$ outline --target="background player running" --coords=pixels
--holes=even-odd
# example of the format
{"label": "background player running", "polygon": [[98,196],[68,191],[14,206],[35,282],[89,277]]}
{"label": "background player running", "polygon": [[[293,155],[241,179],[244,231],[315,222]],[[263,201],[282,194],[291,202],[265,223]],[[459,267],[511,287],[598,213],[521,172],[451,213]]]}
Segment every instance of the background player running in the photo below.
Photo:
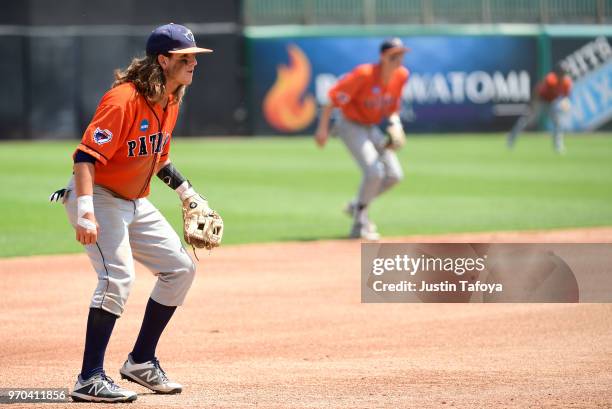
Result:
{"label": "background player running", "polygon": [[182,385],[168,379],[155,356],[158,340],[178,305],[182,304],[194,278],[196,266],[184,248],[178,236],[163,216],[147,199],[151,178],[155,174],[176,191],[186,208],[202,207],[209,209],[206,200],[196,193],[189,183],[176,169],[169,159],[170,141],[186,86],[190,85],[197,62],[194,54],[211,51],[196,46],[192,32],[182,25],[169,24],[156,28],[148,38],[145,58],[135,58],[126,70],[117,72],[113,88],[104,95],[74,155],[74,176],[69,183],[64,200],[69,219],[76,231],[76,239],[83,244],[98,277],[98,284],[90,304],[82,368],[71,396],[74,400],[102,402],[134,401],[137,393],[119,387],[104,373],[103,362],[105,353],[116,319],[122,314],[135,277],[133,258],[147,266],[158,278],[147,305],[141,328],[134,346],[120,372],[121,377],[138,383],[158,393],[180,393]]}
{"label": "background player running", "polygon": [[519,134],[530,124],[537,120],[543,111],[550,118],[552,125],[553,144],[555,149],[558,153],[563,153],[565,150],[562,131],[560,123],[561,115],[570,110],[571,106],[568,97],[571,91],[573,84],[571,78],[561,66],[557,66],[554,71],[547,74],[542,81],[536,85],[533,98],[527,113],[520,117],[515,124],[507,139],[508,148],[513,148]]}
{"label": "background player running", "polygon": [[375,198],[403,179],[403,170],[396,154],[390,147],[388,137],[377,127],[383,119],[389,121],[391,130],[404,136],[399,114],[402,90],[409,77],[409,72],[402,64],[403,57],[408,50],[399,38],[393,38],[383,42],[380,48],[380,59],[378,63],[360,65],[339,80],[329,92],[330,104],[322,109],[315,138],[319,146],[324,147],[329,135],[329,124],[332,111],[337,107],[341,111],[336,131],[361,169],[363,176],[357,195],[347,206],[347,210],[353,217],[353,223],[349,237],[377,240],[379,237],[374,224],[370,222],[368,215],[368,207]]}

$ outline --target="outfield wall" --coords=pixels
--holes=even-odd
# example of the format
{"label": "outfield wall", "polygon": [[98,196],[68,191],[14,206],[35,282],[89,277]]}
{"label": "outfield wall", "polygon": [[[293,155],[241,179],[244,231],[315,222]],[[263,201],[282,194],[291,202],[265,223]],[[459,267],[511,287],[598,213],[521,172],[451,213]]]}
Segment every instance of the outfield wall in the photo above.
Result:
{"label": "outfield wall", "polygon": [[[576,83],[575,91],[571,97],[574,109],[564,117],[563,123],[568,130],[581,131],[612,128],[612,99],[606,97],[612,90],[612,47],[612,28],[603,26],[564,26],[498,25],[494,26],[470,25],[451,26],[309,27],[299,26],[246,28],[247,55],[250,77],[246,91],[249,97],[250,126],[254,134],[312,133],[316,124],[318,106],[327,103],[327,91],[337,78],[359,64],[377,61],[379,43],[388,36],[400,36],[412,50],[405,58],[404,63],[411,71],[411,77],[404,90],[402,116],[407,129],[417,132],[477,132],[506,131],[527,108],[535,84],[556,62],[563,61],[572,74]],[[542,120],[538,127],[545,128],[550,125]]]}
{"label": "outfield wall", "polygon": [[[414,49],[404,60],[413,73],[405,91],[402,118],[411,132],[506,131],[524,109],[530,98],[533,85],[556,61],[564,60],[575,76],[577,89],[572,95],[574,110],[563,121],[567,129],[575,131],[609,129],[612,115],[610,92],[612,80],[610,42],[612,38],[612,26],[468,25],[420,26],[283,26],[242,28],[238,18],[239,0],[226,1],[223,13],[207,14],[198,2],[199,9],[189,9],[189,0],[177,0],[174,5],[156,8],[145,16],[140,13],[141,0],[121,1],[92,0],[88,4],[65,0],[52,7],[47,2],[32,0],[24,2],[12,1],[16,9],[8,7],[0,19],[0,49],[6,57],[0,65],[0,88],[4,89],[0,103],[0,139],[45,139],[78,138],[91,118],[98,102],[113,80],[113,69],[127,66],[132,56],[140,54],[149,32],[157,23],[172,20],[179,22],[191,18],[200,23],[189,23],[200,43],[215,50],[213,54],[200,56],[199,72],[185,99],[175,133],[179,135],[237,135],[300,134],[313,132],[319,105],[326,103],[326,92],[336,79],[357,64],[377,60],[379,43],[388,36],[401,36]],[[117,6],[110,16],[101,11]],[[539,127],[544,128],[549,125],[541,121]]]}
{"label": "outfield wall", "polygon": [[88,124],[101,97],[112,86],[114,69],[126,67],[134,56],[143,56],[147,38],[153,28],[159,25],[174,22],[186,24],[192,29],[200,45],[213,49],[215,53],[200,56],[198,71],[193,84],[187,93],[176,130],[179,135],[204,135],[243,134],[249,132],[245,127],[242,60],[243,50],[240,0],[228,0],[215,3],[213,8],[208,1],[178,0],[55,0],[5,0],[0,15],[0,47],[3,57],[0,67],[0,86],[2,93],[0,100],[0,139],[45,139],[78,138]]}

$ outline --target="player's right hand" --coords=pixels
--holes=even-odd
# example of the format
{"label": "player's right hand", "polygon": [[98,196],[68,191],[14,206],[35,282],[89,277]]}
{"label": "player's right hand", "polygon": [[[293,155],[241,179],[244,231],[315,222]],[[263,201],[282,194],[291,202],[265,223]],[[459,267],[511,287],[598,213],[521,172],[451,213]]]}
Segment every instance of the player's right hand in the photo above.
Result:
{"label": "player's right hand", "polygon": [[93,213],[87,213],[83,215],[83,218],[88,220],[92,222],[96,225],[96,229],[86,228],[80,225],[76,225],[76,240],[80,242],[81,244],[86,245],[92,244],[96,243],[98,234],[99,226]]}
{"label": "player's right hand", "polygon": [[315,140],[318,146],[322,148],[323,147],[324,147],[327,141],[328,137],[328,133],[329,133],[327,129],[320,127],[316,130],[315,136]]}

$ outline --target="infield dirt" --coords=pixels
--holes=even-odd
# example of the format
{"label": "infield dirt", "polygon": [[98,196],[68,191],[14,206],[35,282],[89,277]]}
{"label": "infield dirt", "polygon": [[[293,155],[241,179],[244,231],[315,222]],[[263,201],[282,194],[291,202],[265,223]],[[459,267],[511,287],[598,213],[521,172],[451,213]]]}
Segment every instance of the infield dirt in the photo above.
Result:
{"label": "infield dirt", "polygon": [[[158,357],[171,378],[184,384],[182,395],[166,396],[152,394],[140,386],[118,382],[139,392],[138,400],[129,407],[292,408],[524,407],[612,407],[612,304],[360,304],[360,246],[357,240],[226,246],[200,256],[198,275],[184,306],[178,309],[158,347]],[[0,387],[71,388],[80,367],[88,305],[96,280],[85,254],[74,255],[0,259]],[[106,373],[119,381],[118,370],[133,345],[155,277],[137,264],[137,278],[124,315],[118,320],[106,357]],[[556,231],[467,234],[394,238],[398,242],[612,242],[612,227]],[[76,406],[66,403],[37,405],[44,408]],[[78,404],[82,408],[100,405]]]}

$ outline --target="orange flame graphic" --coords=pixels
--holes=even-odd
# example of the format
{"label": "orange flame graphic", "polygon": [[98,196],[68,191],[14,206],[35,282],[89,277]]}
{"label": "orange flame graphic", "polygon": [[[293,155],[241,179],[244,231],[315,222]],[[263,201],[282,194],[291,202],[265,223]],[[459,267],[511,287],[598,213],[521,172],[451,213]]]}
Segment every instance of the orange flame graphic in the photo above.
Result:
{"label": "orange flame graphic", "polygon": [[277,69],[277,79],[266,95],[263,102],[263,109],[264,115],[269,124],[280,131],[295,132],[306,128],[314,119],[316,112],[315,98],[309,94],[302,98],[302,94],[309,84],[311,73],[311,67],[308,59],[301,49],[295,45],[288,45],[289,65],[280,65]]}

